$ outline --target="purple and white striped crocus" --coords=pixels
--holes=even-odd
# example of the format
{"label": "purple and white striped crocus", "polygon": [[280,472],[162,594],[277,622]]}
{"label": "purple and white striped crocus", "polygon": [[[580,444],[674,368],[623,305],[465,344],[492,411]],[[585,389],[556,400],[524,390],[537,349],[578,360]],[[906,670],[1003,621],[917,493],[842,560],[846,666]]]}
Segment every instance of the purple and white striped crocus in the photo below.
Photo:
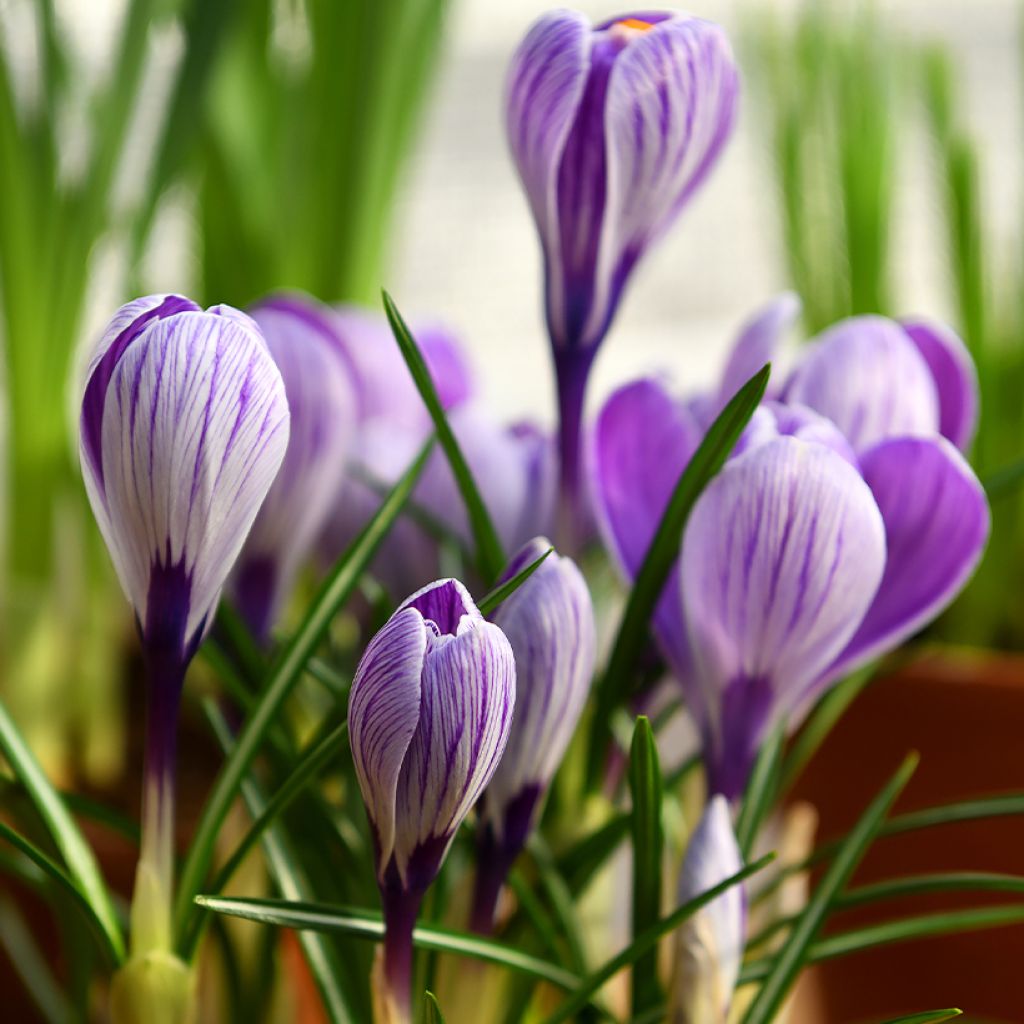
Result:
{"label": "purple and white striped crocus", "polygon": [[[471,923],[474,930],[486,934],[492,930],[496,903],[508,872],[535,826],[547,789],[572,738],[592,683],[596,646],[596,631],[592,601],[582,574],[572,560],[552,552],[525,582],[501,604],[492,617],[510,641],[516,660],[517,682],[516,706],[506,751],[480,802],[476,877]],[[534,538],[519,551],[506,568],[501,580],[510,580],[552,547],[545,538]]]}
{"label": "purple and white striped crocus", "polygon": [[506,128],[512,153],[537,226],[544,255],[546,318],[554,353],[560,408],[563,494],[570,506],[578,499],[579,443],[586,381],[593,357],[615,314],[623,290],[642,254],[667,230],[713,167],[731,133],[737,104],[738,76],[728,41],[718,25],[681,13],[645,12],[622,15],[592,27],[580,13],[562,10],[543,15],[531,28],[512,58],[506,89]]}
{"label": "purple and white striped crocus", "polygon": [[[718,580],[718,590],[701,595],[677,563],[656,608],[653,624],[662,652],[681,683],[701,730],[712,788],[734,797],[743,789],[754,750],[771,724],[783,716],[794,725],[829,684],[901,643],[942,611],[962,588],[979,560],[988,535],[989,515],[983,489],[952,441],[969,444],[975,411],[969,363],[947,334],[927,329],[943,348],[929,360],[919,357],[908,327],[860,317],[837,327],[802,359],[781,391],[785,403],[770,402],[755,412],[728,472],[743,462],[747,473],[774,451],[777,473],[786,474],[777,441],[786,437],[825,449],[862,479],[885,529],[881,573],[863,610],[854,602],[846,607],[845,643],[822,662],[819,650],[804,651],[767,619],[773,601],[804,580],[803,560],[811,551],[831,566],[819,524],[795,546],[797,519],[752,515],[724,506],[706,520],[705,537],[695,541],[697,517],[691,517],[682,551],[725,560],[749,550],[752,579],[764,568],[759,559],[771,559],[773,588],[746,618],[724,613],[730,601],[744,608],[746,599],[727,563],[704,565],[708,581]],[[604,406],[595,429],[594,489],[604,536],[628,577],[638,570],[674,486],[698,444],[707,423],[707,400],[677,402],[660,380],[646,379],[619,389]],[[833,579],[821,594],[821,615],[869,587],[878,567],[865,555],[858,568],[858,587],[844,590]],[[733,515],[739,532],[726,535],[737,549],[716,548],[715,533]],[[813,507],[819,500],[807,476],[790,500]],[[771,554],[769,523],[779,524],[787,543]],[[873,375],[869,353],[887,362],[889,373]],[[927,366],[944,366],[945,385],[932,382]],[[760,503],[773,493],[765,477],[754,493]],[[829,470],[832,488],[850,474]],[[707,621],[710,610],[721,605],[722,620]],[[868,515],[858,497],[856,522]],[[847,498],[864,492],[846,487]],[[852,327],[872,327],[866,335]],[[813,633],[806,622],[804,640]]]}
{"label": "purple and white striped crocus", "polygon": [[356,430],[357,400],[350,365],[335,323],[334,312],[307,296],[283,293],[264,300],[250,310],[283,377],[291,416],[291,429],[285,460],[254,522],[231,581],[240,612],[259,641],[265,644],[295,577],[334,509]]}
{"label": "purple and white striped crocus", "polygon": [[133,933],[133,948],[168,948],[172,874],[173,776],[177,711],[185,671],[212,618],[223,585],[284,457],[289,435],[289,413],[282,378],[255,323],[245,314],[224,305],[205,310],[179,295],[153,295],[130,302],[116,313],[93,353],[83,397],[80,424],[80,457],[87,493],[122,586],[136,613],[148,676],[146,757],[141,852],[134,908],[142,890],[157,904],[149,939]]}
{"label": "purple and white striped crocus", "polygon": [[[726,1024],[739,975],[745,942],[747,912],[745,887],[741,883],[728,889],[688,919],[676,934],[668,1020],[675,1024]],[[742,870],[743,860],[733,829],[728,802],[719,794],[710,800],[689,842],[679,879],[678,902],[681,906]]]}
{"label": "purple and white striped crocus", "polygon": [[513,651],[502,629],[483,618],[463,584],[450,578],[433,583],[408,598],[370,642],[358,666],[351,688],[348,716],[350,739],[357,776],[372,830],[386,928],[382,982],[377,992],[383,1018],[401,1024],[411,1021],[412,932],[423,895],[438,873],[455,833],[491,779],[508,740],[515,700],[516,672]]}

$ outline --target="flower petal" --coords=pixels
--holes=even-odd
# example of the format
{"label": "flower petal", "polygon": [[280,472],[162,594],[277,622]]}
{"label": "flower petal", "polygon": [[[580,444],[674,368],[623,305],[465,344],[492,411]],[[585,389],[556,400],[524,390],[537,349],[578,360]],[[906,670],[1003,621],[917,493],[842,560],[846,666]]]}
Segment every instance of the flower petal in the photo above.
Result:
{"label": "flower petal", "polygon": [[[500,840],[505,832],[505,815],[513,801],[529,788],[534,790],[538,799],[551,781],[573,735],[592,683],[596,643],[594,613],[589,591],[580,571],[572,560],[552,552],[539,567],[496,611],[493,618],[510,642],[516,660],[516,704],[508,746],[486,793],[484,819],[491,822]],[[535,538],[518,553],[503,576],[508,580],[551,548],[547,539]],[[531,823],[529,813],[525,821],[513,823],[523,834],[507,837],[515,843],[524,841]]]}
{"label": "flower petal", "polygon": [[543,16],[534,23],[512,58],[506,86],[506,129],[512,154],[535,220],[549,270],[547,298],[550,322],[561,325],[566,319],[564,282],[559,271],[562,263],[558,190],[558,177],[563,153],[582,98],[590,62],[590,30],[586,19],[579,12],[555,11]]}
{"label": "flower petal", "polygon": [[428,631],[420,614],[415,609],[404,609],[395,613],[371,641],[360,660],[351,687],[348,712],[350,743],[361,792],[376,834],[379,873],[382,877],[394,849],[396,822],[397,787],[401,768],[420,719],[421,681]]}
{"label": "flower petal", "polygon": [[884,518],[888,553],[883,580],[875,599],[853,638],[825,679],[835,679],[900,644],[943,610],[955,597],[978,564],[987,540],[990,522],[988,503],[981,485],[960,453],[944,438],[927,439],[901,438],[883,442],[862,454],[862,471]]}
{"label": "flower petal", "polygon": [[484,621],[482,616],[465,586],[457,579],[444,579],[429,584],[407,598],[400,607],[416,609],[428,623],[433,625],[435,634],[457,636],[465,627],[467,621]]}
{"label": "flower petal", "polygon": [[930,369],[937,390],[939,405],[939,431],[962,451],[968,451],[974,436],[978,421],[979,389],[977,372],[969,352],[960,337],[948,326],[917,318],[902,320],[903,328],[922,356]]}
{"label": "flower petal", "polygon": [[[306,556],[332,511],[343,478],[356,427],[356,400],[348,364],[327,309],[321,315],[313,301],[290,297],[285,301],[275,299],[254,308],[253,316],[282,375],[291,415],[290,436],[285,460],[259,512],[242,553],[235,579],[240,605],[257,635],[265,635]],[[253,585],[266,574],[270,591],[259,601],[261,587]]]}
{"label": "flower petal", "polygon": [[[670,1019],[691,1024],[726,1021],[738,979],[746,936],[746,889],[742,884],[731,887],[687,920],[677,933]],[[678,901],[681,906],[742,870],[742,856],[733,830],[728,803],[720,794],[711,798],[689,842],[679,880]]]}
{"label": "flower petal", "polygon": [[[599,528],[607,546],[629,580],[639,571],[676,483],[700,442],[702,432],[685,405],[674,401],[660,381],[646,378],[618,389],[602,408],[595,427],[592,460],[592,487]],[[688,645],[679,597],[678,568],[673,570],[656,608],[654,625],[664,653],[677,677],[685,684],[690,678]],[[700,706],[692,708],[697,719],[703,718]],[[692,703],[700,699],[698,694],[687,694]]]}
{"label": "flower petal", "polygon": [[[431,880],[454,834],[489,782],[507,743],[515,697],[515,661],[509,642],[498,627],[485,621],[464,618],[458,637],[430,637],[422,674],[422,699],[419,724],[411,742],[399,777],[396,818],[395,862],[405,888],[420,888]],[[426,862],[418,853],[430,851]]]}
{"label": "flower petal", "polygon": [[760,739],[773,722],[790,711],[805,689],[820,676],[857,630],[879,586],[886,560],[883,522],[870,490],[853,467],[825,446],[782,436],[732,460],[708,486],[693,509],[683,540],[681,565],[682,603],[697,677],[712,713],[706,725],[705,752],[714,784],[731,796],[741,787]]}
{"label": "flower petal", "polygon": [[879,316],[858,316],[840,322],[822,334],[798,365],[785,388],[785,400],[804,404],[834,421],[858,453],[885,438],[906,435],[927,436],[939,432],[939,409],[936,387],[924,358],[897,323]]}
{"label": "flower petal", "polygon": [[261,337],[239,321],[210,313],[185,312],[152,322],[125,351],[115,366],[106,395],[102,425],[102,480],[92,473],[83,433],[82,459],[89,496],[122,584],[142,623],[146,623],[150,577],[155,567],[180,566],[190,589],[184,640],[190,642],[202,632],[245,537],[283,459],[288,439],[288,411],[282,379]]}
{"label": "flower petal", "polygon": [[801,311],[801,301],[794,292],[784,292],[777,296],[744,325],[728,357],[719,388],[717,406],[720,411],[746,382],[766,364],[774,360],[782,336],[792,328]]}

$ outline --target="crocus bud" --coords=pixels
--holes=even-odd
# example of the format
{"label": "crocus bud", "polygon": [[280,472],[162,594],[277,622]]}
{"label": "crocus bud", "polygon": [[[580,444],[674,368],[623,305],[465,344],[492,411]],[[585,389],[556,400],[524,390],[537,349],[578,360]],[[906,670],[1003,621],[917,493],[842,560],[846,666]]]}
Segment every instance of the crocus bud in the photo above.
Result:
{"label": "crocus bud", "polygon": [[544,254],[547,325],[554,351],[559,393],[563,499],[571,517],[578,502],[579,440],[586,381],[594,352],[608,330],[629,277],[644,251],[664,233],[708,174],[730,134],[736,110],[738,79],[729,44],[719,26],[684,14],[646,13],[624,15],[593,27],[577,12],[555,11],[538,19],[512,58],[506,92],[506,126],[511,150],[533,213]]}
{"label": "crocus bud", "polygon": [[142,840],[132,907],[132,958],[119,991],[132,1007],[148,999],[167,1007],[166,985],[181,972],[153,953],[170,953],[170,904],[173,882],[173,776],[177,711],[185,670],[211,620],[219,595],[259,508],[278,471],[288,443],[289,415],[282,378],[256,325],[245,314],[224,306],[205,311],[179,296],[150,296],[128,304],[116,313],[93,355],[83,398],[80,431],[81,466],[91,504],[124,591],[135,609],[148,676],[146,760],[143,793]]}
{"label": "crocus bud", "polygon": [[[685,922],[676,934],[669,1018],[672,1024],[726,1024],[742,961],[746,924],[746,897],[743,885],[735,885],[707,904]],[[722,796],[713,796],[690,840],[679,879],[678,899],[681,906],[740,871],[743,861],[733,830],[728,803]]]}
{"label": "crocus bud", "polygon": [[291,416],[290,436],[285,460],[257,516],[240,557],[232,582],[239,608],[255,636],[264,642],[297,573],[330,515],[343,478],[356,427],[356,396],[347,357],[335,326],[333,312],[307,297],[282,294],[260,302],[251,312],[283,377]]}
{"label": "crocus bud", "polygon": [[462,583],[450,579],[432,583],[406,600],[371,641],[359,663],[351,688],[348,721],[355,768],[372,830],[386,927],[384,969],[390,1016],[397,1021],[410,1020],[412,931],[422,896],[437,874],[457,830],[492,777],[507,742],[515,697],[515,663],[511,645],[499,627],[484,620]]}
{"label": "crocus bud", "polygon": [[[507,749],[481,801],[476,884],[473,905],[473,928],[484,933],[491,929],[496,902],[508,870],[523,847],[539,813],[544,794],[572,738],[592,682],[596,642],[593,606],[585,581],[573,560],[552,553],[525,582],[502,603],[492,618],[508,638],[516,658],[517,700]],[[535,538],[516,555],[507,568],[502,579],[509,580],[543,555],[551,546],[545,538]]]}

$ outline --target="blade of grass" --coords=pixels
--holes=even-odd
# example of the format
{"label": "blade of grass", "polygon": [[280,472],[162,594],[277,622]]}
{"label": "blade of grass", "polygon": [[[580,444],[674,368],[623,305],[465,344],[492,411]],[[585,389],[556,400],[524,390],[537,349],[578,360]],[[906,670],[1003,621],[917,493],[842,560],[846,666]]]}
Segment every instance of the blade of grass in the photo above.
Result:
{"label": "blade of grass", "polygon": [[613,710],[625,699],[633,668],[647,641],[650,619],[679,552],[684,529],[690,512],[704,488],[725,462],[764,395],[770,374],[770,365],[766,365],[737,392],[711,426],[677,483],[630,591],[630,595],[606,669],[596,686],[596,709],[592,726],[587,780],[592,789],[597,783],[603,761],[609,723]]}
{"label": "blade of grass", "polygon": [[303,622],[274,665],[255,710],[247,717],[238,737],[214,784],[205,806],[183,866],[176,905],[176,932],[180,940],[185,936],[189,918],[194,912],[192,899],[204,881],[210,864],[217,835],[246,772],[284,703],[327,630],[332,618],[348,599],[416,484],[432,448],[432,441],[422,451],[382,505],[373,520],[364,528],[321,587]]}
{"label": "blade of grass", "polygon": [[118,966],[122,959],[111,942],[101,919],[76,881],[42,851],[27,839],[5,824],[0,821],[0,838],[13,846],[46,874],[50,879],[56,883],[60,892],[71,898],[71,902],[79,908],[99,941],[100,946],[112,966]]}
{"label": "blade of grass", "polygon": [[444,451],[466,508],[474,538],[479,568],[486,582],[490,583],[498,578],[506,561],[502,546],[489,513],[476,485],[465,457],[447,419],[423,356],[408,327],[388,293],[383,291],[383,302],[390,326],[415,383],[434,424],[439,443]]}
{"label": "blade of grass", "polygon": [[14,774],[23,786],[61,854],[71,878],[101,929],[114,963],[122,962],[125,955],[124,939],[109,892],[94,856],[64,803],[24,741],[2,703],[0,701],[0,747]]}
{"label": "blade of grass", "polygon": [[[661,887],[663,844],[662,815],[662,779],[657,749],[649,720],[646,716],[639,716],[636,721],[630,753],[629,783],[632,802],[631,825],[633,853],[632,898],[632,935],[634,939],[655,926],[661,915]],[[632,968],[631,1011],[634,1017],[662,1001],[658,976],[658,951],[655,945],[635,961]]]}
{"label": "blade of grass", "polygon": [[807,905],[779,953],[772,959],[770,969],[743,1019],[743,1024],[769,1024],[773,1021],[806,959],[812,943],[816,938],[835,898],[847,883],[882,824],[886,815],[914,772],[918,759],[916,754],[910,754],[889,782],[872,802],[844,841],[834,861],[814,891]]}
{"label": "blade of grass", "polygon": [[[809,951],[806,963],[815,963],[844,956],[874,947],[922,938],[1024,924],[1024,904],[990,906],[915,916],[830,936],[817,942]],[[740,973],[739,985],[766,978],[772,970],[772,961],[767,959],[752,962],[744,966]]]}
{"label": "blade of grass", "polygon": [[494,610],[523,584],[540,566],[554,550],[552,546],[541,556],[507,581],[491,590],[478,604],[478,608],[482,615],[487,615]]}
{"label": "blade of grass", "polygon": [[556,865],[559,873],[566,881],[571,893],[576,896],[580,894],[599,869],[630,832],[631,818],[628,813],[622,813],[579,841],[559,858]]}
{"label": "blade of grass", "polygon": [[560,1024],[571,1017],[589,1003],[608,980],[621,970],[629,966],[649,950],[655,947],[662,936],[678,928],[684,921],[724,892],[764,868],[775,858],[770,854],[752,864],[748,865],[722,882],[682,905],[639,936],[627,947],[585,978],[566,1000],[548,1017],[544,1019],[544,1024]]}
{"label": "blade of grass", "polygon": [[745,793],[736,826],[736,835],[744,860],[749,859],[758,832],[773,803],[778,790],[782,750],[785,733],[785,723],[780,722],[773,730],[761,747]]}
{"label": "blade of grass", "polygon": [[[215,912],[282,927],[346,935],[378,942],[383,941],[384,927],[380,914],[365,909],[304,902],[248,898],[212,897],[201,895],[196,897],[197,904]],[[414,932],[414,943],[423,949],[456,954],[500,965],[567,990],[575,988],[580,982],[576,976],[550,963],[527,955],[493,940],[436,926],[419,925]]]}
{"label": "blade of grass", "polygon": [[425,999],[427,1010],[427,1018],[428,1024],[445,1024],[445,1020],[436,996],[428,989],[425,993]]}
{"label": "blade of grass", "polygon": [[941,1024],[962,1015],[963,1011],[957,1008],[946,1009],[922,1012],[889,1020],[884,1024]]}
{"label": "blade of grass", "polygon": [[[337,979],[337,972],[332,949],[316,935],[300,936],[300,943],[322,999],[323,1007],[333,1024],[353,1024],[358,1018],[351,1010]],[[309,886],[290,849],[285,838],[275,826],[264,831],[262,841],[268,869],[275,885],[286,899],[301,899],[309,894]],[[223,750],[228,753],[233,745],[233,738],[224,717],[212,701],[205,700],[203,709]],[[241,786],[242,796],[250,813],[257,821],[264,815],[268,806],[256,782],[250,777],[242,780]],[[196,930],[196,939],[201,933],[201,924],[208,915],[203,915]]]}
{"label": "blade of grass", "polygon": [[50,969],[46,957],[36,945],[35,939],[12,899],[4,898],[0,902],[0,942],[17,974],[47,1024],[70,1024],[74,1019],[73,1008]]}

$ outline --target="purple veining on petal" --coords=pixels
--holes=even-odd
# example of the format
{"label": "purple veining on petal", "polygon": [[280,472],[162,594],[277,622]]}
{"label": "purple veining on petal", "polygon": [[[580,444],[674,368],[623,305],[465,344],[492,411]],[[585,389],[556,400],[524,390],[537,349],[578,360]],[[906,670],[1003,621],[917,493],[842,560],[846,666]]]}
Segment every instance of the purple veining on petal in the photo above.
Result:
{"label": "purple veining on petal", "polygon": [[168,295],[160,303],[139,316],[124,328],[104,353],[90,375],[83,398],[81,420],[83,447],[101,488],[103,483],[102,446],[102,432],[103,412],[108,387],[116,367],[127,348],[145,329],[152,321],[188,311],[198,311],[200,307],[189,300],[177,295]]}
{"label": "purple veining on petal", "polygon": [[759,747],[766,734],[775,711],[775,701],[771,682],[764,678],[750,678],[740,677],[729,682],[721,696],[721,732],[711,734],[706,740],[706,763],[708,792],[721,794],[731,801],[739,798],[743,793]]}
{"label": "purple veining on petal", "polygon": [[146,602],[145,619],[141,626],[141,632],[146,648],[160,658],[169,659],[178,664],[185,664],[189,659],[186,655],[188,637],[187,630],[191,599],[192,582],[190,574],[181,562],[171,563],[169,550],[163,559],[156,560],[151,569],[149,587]]}
{"label": "purple veining on petal", "polygon": [[480,618],[480,614],[466,589],[458,580],[450,579],[430,584],[408,598],[400,607],[405,608],[413,608],[420,612],[424,619],[433,623],[442,634],[454,636],[458,634],[463,617]]}

